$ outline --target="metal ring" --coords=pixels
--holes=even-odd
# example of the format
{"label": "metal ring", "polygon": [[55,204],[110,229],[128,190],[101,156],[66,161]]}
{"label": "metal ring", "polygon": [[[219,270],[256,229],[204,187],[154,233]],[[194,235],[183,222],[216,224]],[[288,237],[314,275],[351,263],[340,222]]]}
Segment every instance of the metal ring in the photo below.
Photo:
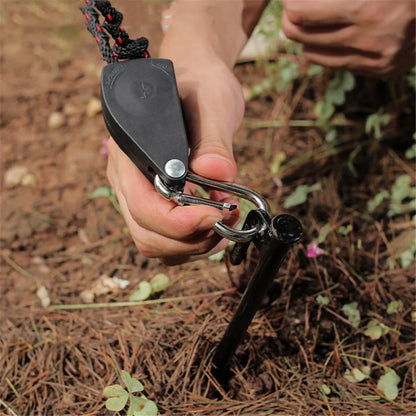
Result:
{"label": "metal ring", "polygon": [[[270,208],[266,200],[259,194],[246,187],[239,185],[217,182],[188,173],[187,178],[189,182],[208,187],[213,189],[225,191],[251,201],[254,205],[263,210],[270,216]],[[259,225],[258,227],[254,227],[247,230],[238,230],[227,226],[220,221],[218,221],[213,228],[217,233],[223,237],[236,242],[247,242],[252,240],[255,235],[264,231],[265,226]]]}
{"label": "metal ring", "polygon": [[154,185],[156,190],[164,197],[169,200],[172,198],[172,191],[167,187],[166,186],[160,178],[159,175],[156,175],[154,179]]}

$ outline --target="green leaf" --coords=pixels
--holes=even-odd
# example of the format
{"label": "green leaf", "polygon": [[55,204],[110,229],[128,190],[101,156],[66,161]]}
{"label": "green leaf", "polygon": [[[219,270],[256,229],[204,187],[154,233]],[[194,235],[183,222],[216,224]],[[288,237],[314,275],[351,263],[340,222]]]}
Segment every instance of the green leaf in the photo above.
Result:
{"label": "green leaf", "polygon": [[350,72],[346,71],[338,71],[335,76],[332,80],[327,91],[325,95],[325,100],[330,103],[337,105],[341,105],[345,103],[345,99],[346,97],[345,93],[352,90],[355,85],[355,78]]}
{"label": "green leaf", "polygon": [[329,395],[331,393],[331,389],[327,384],[323,383],[321,385],[320,383],[318,387],[320,392],[325,396]]}
{"label": "green leaf", "polygon": [[332,229],[332,226],[328,223],[321,228],[316,244],[319,245],[323,243],[326,239],[329,233]]}
{"label": "green leaf", "polygon": [[219,251],[219,252],[212,255],[208,257],[209,260],[214,261],[221,262],[223,259],[225,254],[225,250],[224,250]]}
{"label": "green leaf", "polygon": [[277,175],[279,172],[282,162],[286,159],[286,155],[285,153],[281,151],[274,155],[273,160],[270,166],[270,171],[272,175]]}
{"label": "green leaf", "polygon": [[152,293],[152,287],[150,283],[145,281],[139,283],[138,288],[131,293],[130,297],[130,301],[139,301],[146,300]]}
{"label": "green leaf", "polygon": [[365,131],[369,136],[372,132],[376,139],[381,139],[382,137],[381,127],[386,125],[391,121],[391,117],[388,113],[384,114],[382,108],[380,108],[377,113],[372,114],[367,117],[365,125]]}
{"label": "green leaf", "polygon": [[411,147],[406,150],[405,155],[405,156],[407,159],[411,159],[416,158],[416,144],[413,144]]}
{"label": "green leaf", "polygon": [[291,83],[294,80],[298,77],[298,63],[290,60],[284,59],[280,59],[278,63],[278,82],[276,86],[277,91],[280,92],[284,91]]}
{"label": "green leaf", "polygon": [[91,199],[93,199],[99,197],[107,197],[107,198],[112,196],[116,194],[115,193],[114,190],[110,187],[105,186],[101,186],[101,187],[96,188],[93,192],[89,194],[88,198]]}
{"label": "green leaf", "polygon": [[355,79],[354,75],[350,72],[346,71],[342,71],[342,77],[343,89],[346,91],[351,91],[355,86]]}
{"label": "green leaf", "polygon": [[330,144],[334,142],[336,142],[335,141],[337,137],[337,130],[335,128],[331,128],[326,134],[325,137],[325,141]]}
{"label": "green leaf", "polygon": [[399,301],[393,301],[388,304],[386,312],[388,313],[386,314],[391,314],[399,312],[402,310],[403,310],[403,304],[401,300],[397,300]]}
{"label": "green leaf", "polygon": [[381,376],[377,384],[377,389],[383,393],[388,399],[393,400],[397,399],[398,393],[398,384],[400,383],[401,379],[393,369],[386,369],[385,374]]}
{"label": "green leaf", "polygon": [[371,371],[370,367],[368,366],[364,366],[360,369],[356,368],[354,368],[351,370],[347,369],[345,372],[343,377],[348,381],[352,382],[353,383],[357,383],[369,378]]}
{"label": "green leaf", "polygon": [[127,402],[129,395],[125,389],[120,385],[117,384],[106,387],[103,391],[104,396],[110,397],[106,402],[106,408],[111,411],[118,411],[122,410],[125,406]]}
{"label": "green leaf", "polygon": [[344,104],[345,100],[345,94],[344,90],[340,89],[335,89],[331,88],[333,89],[328,89],[325,95],[325,101],[336,105],[340,105]]}
{"label": "green leaf", "polygon": [[[412,199],[411,201],[405,202],[398,202],[392,201],[389,206],[389,211],[388,209],[387,215],[388,217],[392,217],[398,214],[402,214],[411,213],[415,211],[416,211],[416,199]],[[412,192],[413,187],[408,191]]]}
{"label": "green leaf", "polygon": [[319,294],[316,298],[316,302],[323,305],[327,305],[331,302],[330,301],[329,297],[320,295]]}
{"label": "green leaf", "polygon": [[353,303],[345,304],[343,305],[341,311],[347,316],[348,320],[352,325],[354,328],[358,328],[361,319],[359,310],[357,309],[358,303],[356,302],[351,302]]}
{"label": "green leaf", "polygon": [[391,192],[392,200],[396,202],[401,202],[408,197],[409,197],[410,193],[410,189],[411,177],[408,175],[400,175],[396,180],[393,186],[392,187]]}
{"label": "green leaf", "polygon": [[377,340],[390,331],[390,328],[385,325],[377,320],[378,319],[372,319],[368,324],[366,329],[363,334],[369,337],[373,340]]}
{"label": "green leaf", "polygon": [[154,401],[150,400],[147,400],[144,406],[141,411],[135,412],[134,411],[134,416],[157,416],[158,414],[158,409]]}
{"label": "green leaf", "polygon": [[130,397],[130,406],[127,413],[127,416],[133,416],[137,413],[143,410],[147,402],[148,401],[146,397],[142,395],[141,397],[131,396]]}
{"label": "green leaf", "polygon": [[328,121],[334,113],[335,111],[335,107],[330,102],[324,101],[318,101],[316,105],[314,110],[318,117],[321,121]]}
{"label": "green leaf", "polygon": [[383,200],[387,199],[391,196],[387,190],[382,190],[382,191],[375,195],[374,198],[367,202],[367,209],[369,213],[370,213],[374,212],[379,205],[383,202]]}
{"label": "green leaf", "polygon": [[115,384],[113,385],[112,385],[105,387],[103,391],[103,395],[106,397],[115,397],[119,396],[124,393],[126,393],[125,389],[120,385],[119,384]]}
{"label": "green leaf", "polygon": [[240,222],[243,223],[249,212],[255,207],[253,203],[250,201],[246,199],[242,198],[238,198],[238,202],[241,218],[242,218]]}
{"label": "green leaf", "polygon": [[140,392],[144,390],[144,387],[141,382],[134,378],[130,376],[130,375],[127,371],[123,370],[121,372],[121,376],[122,380],[130,393]]}
{"label": "green leaf", "polygon": [[415,261],[416,247],[412,247],[402,253],[398,256],[402,268],[405,268],[409,266]]}
{"label": "green leaf", "polygon": [[170,281],[169,277],[165,274],[164,273],[161,273],[157,274],[152,278],[150,282],[153,294],[154,293],[162,291],[163,291],[170,285]]}
{"label": "green leaf", "polygon": [[349,234],[352,230],[353,228],[351,224],[346,225],[348,226],[340,226],[338,230],[339,233],[344,236]]}
{"label": "green leaf", "polygon": [[306,202],[308,194],[315,191],[320,189],[320,185],[321,184],[317,183],[311,186],[307,185],[299,185],[295,190],[285,201],[283,205],[286,209],[290,208],[294,206],[300,205]]}
{"label": "green leaf", "polygon": [[314,76],[316,76],[322,73],[323,69],[324,68],[320,65],[318,65],[314,64],[309,67],[307,71],[307,75],[311,77]]}

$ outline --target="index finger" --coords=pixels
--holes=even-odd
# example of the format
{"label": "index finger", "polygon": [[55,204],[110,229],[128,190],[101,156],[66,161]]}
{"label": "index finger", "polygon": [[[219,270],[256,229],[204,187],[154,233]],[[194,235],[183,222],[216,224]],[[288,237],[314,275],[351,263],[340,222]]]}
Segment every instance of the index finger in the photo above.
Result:
{"label": "index finger", "polygon": [[109,162],[112,184],[117,193],[122,192],[131,216],[141,227],[155,232],[163,236],[180,240],[191,238],[197,234],[212,228],[215,223],[223,218],[223,214],[216,208],[201,205],[195,206],[179,206],[161,196],[154,187],[123,152],[119,150],[114,141],[109,142]]}
{"label": "index finger", "polygon": [[294,24],[301,26],[313,27],[347,25],[354,22],[353,17],[358,6],[355,1],[340,0],[336,1],[332,0],[282,0],[283,6],[289,20]]}

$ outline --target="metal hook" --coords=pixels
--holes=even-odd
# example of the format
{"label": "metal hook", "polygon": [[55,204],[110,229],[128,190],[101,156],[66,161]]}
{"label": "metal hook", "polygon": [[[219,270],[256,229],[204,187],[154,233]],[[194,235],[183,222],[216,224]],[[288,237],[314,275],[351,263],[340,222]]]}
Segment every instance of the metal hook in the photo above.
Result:
{"label": "metal hook", "polygon": [[[188,173],[187,177],[187,181],[196,184],[217,190],[225,191],[250,201],[258,208],[270,215],[270,209],[268,203],[261,195],[250,189],[240,185],[217,182]],[[231,211],[237,207],[232,204],[218,202],[185,194],[180,191],[172,191],[164,184],[157,174],[154,181],[155,188],[161,195],[170,200],[173,200],[182,205],[187,204],[201,204],[213,206],[219,209],[227,209]],[[252,228],[245,230],[238,230],[230,227],[222,223],[222,221],[218,221],[213,228],[217,233],[223,237],[236,242],[247,242],[252,240],[255,236],[264,231],[266,224],[259,224]]]}

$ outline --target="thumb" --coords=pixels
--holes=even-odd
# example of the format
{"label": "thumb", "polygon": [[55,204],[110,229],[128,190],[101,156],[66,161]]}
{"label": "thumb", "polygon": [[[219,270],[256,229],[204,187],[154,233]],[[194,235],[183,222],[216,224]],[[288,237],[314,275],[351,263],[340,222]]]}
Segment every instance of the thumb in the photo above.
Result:
{"label": "thumb", "polygon": [[208,72],[202,75],[198,73],[193,82],[185,82],[181,83],[182,95],[182,101],[190,148],[190,169],[197,174],[214,180],[227,181],[234,181],[237,170],[236,163],[233,156],[232,143],[233,136],[237,130],[243,118],[245,104],[240,84],[228,68],[221,64],[211,65]]}
{"label": "thumb", "polygon": [[234,91],[225,94],[222,88],[207,90],[205,85],[193,100],[185,100],[185,114],[190,142],[190,167],[193,172],[199,175],[215,180],[230,182],[234,181],[237,173],[237,167],[233,156],[232,139],[241,122],[244,112],[244,99],[240,99],[239,94]]}
{"label": "thumb", "polygon": [[215,180],[230,182],[234,181],[237,171],[236,163],[233,156],[231,146],[227,146],[219,135],[211,134],[194,138],[191,149],[190,160],[190,169],[196,174]]}

